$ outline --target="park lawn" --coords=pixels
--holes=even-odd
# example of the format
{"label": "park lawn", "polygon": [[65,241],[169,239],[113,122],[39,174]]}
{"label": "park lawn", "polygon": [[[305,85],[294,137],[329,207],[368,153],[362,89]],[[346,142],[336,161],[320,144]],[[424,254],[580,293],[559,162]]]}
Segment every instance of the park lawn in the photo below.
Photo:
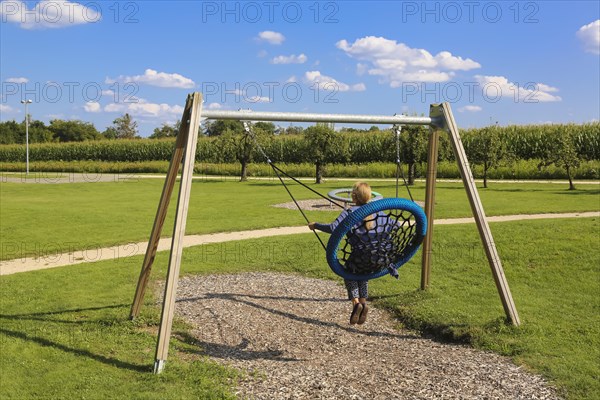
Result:
{"label": "park lawn", "polygon": [[[75,250],[89,249],[148,240],[163,185],[162,179],[139,179],[130,181],[56,184],[36,184],[0,183],[0,236],[2,241],[0,260],[69,252]],[[301,225],[306,223],[300,213],[294,210],[272,207],[272,205],[291,201],[283,187],[277,181],[224,182],[209,180],[197,180],[193,182],[186,233],[198,234]],[[493,183],[486,189],[479,190],[487,215],[589,211],[600,210],[600,188],[596,185],[580,185],[577,191],[567,191],[567,184]],[[437,184],[435,219],[471,216],[465,191],[460,183],[441,183]],[[390,181],[371,181],[373,188],[387,197],[395,196],[395,183]],[[325,195],[331,189],[350,187],[352,182],[332,181],[321,185],[308,184]],[[308,219],[324,221],[334,219],[338,212],[335,208],[330,212],[307,212]],[[163,236],[171,236],[177,190],[176,186]],[[317,198],[315,194],[294,183],[290,188],[298,199]],[[415,200],[424,201],[424,183],[417,183],[411,190]],[[400,187],[400,197],[408,197],[407,191]]]}
{"label": "park lawn", "polygon": [[[377,305],[388,309],[396,315],[400,324],[419,330],[439,340],[461,341],[508,356],[529,369],[544,375],[570,399],[600,398],[600,343],[599,330],[600,254],[591,250],[598,245],[600,226],[598,218],[521,221],[490,224],[522,323],[519,328],[506,325],[502,307],[474,225],[439,226],[435,228],[433,265],[430,290],[419,291],[420,253],[401,269],[399,282],[387,276],[371,283],[371,295]],[[0,340],[2,355],[0,362],[0,397],[5,398],[174,398],[230,398],[240,373],[217,365],[203,356],[202,349],[189,343],[189,327],[178,320],[174,326],[169,359],[164,374],[155,377],[151,373],[159,314],[153,292],[149,290],[141,317],[132,322],[127,318],[141,264],[142,256],[0,277]],[[327,267],[320,244],[309,234],[213,244],[184,249],[181,274],[237,273],[255,271],[274,271],[340,281]],[[152,277],[152,286],[165,277],[168,253],[162,251],[157,257]]]}

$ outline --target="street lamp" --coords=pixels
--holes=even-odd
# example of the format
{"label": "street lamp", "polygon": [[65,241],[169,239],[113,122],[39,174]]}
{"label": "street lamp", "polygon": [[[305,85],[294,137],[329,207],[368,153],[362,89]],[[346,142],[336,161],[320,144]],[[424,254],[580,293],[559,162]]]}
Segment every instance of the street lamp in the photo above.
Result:
{"label": "street lamp", "polygon": [[32,103],[32,100],[21,100],[21,104],[25,104],[25,111],[26,133],[26,175],[30,174],[29,173],[29,142],[28,131],[29,123],[28,108],[28,104]]}

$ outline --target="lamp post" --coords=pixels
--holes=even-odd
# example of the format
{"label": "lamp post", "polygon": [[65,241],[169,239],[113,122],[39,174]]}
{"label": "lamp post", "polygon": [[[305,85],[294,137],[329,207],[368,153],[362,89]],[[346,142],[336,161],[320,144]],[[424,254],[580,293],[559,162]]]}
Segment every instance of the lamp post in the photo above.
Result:
{"label": "lamp post", "polygon": [[29,173],[29,140],[28,133],[29,121],[28,108],[28,104],[32,103],[32,100],[21,100],[21,104],[25,104],[25,111],[26,133],[26,175],[30,174]]}

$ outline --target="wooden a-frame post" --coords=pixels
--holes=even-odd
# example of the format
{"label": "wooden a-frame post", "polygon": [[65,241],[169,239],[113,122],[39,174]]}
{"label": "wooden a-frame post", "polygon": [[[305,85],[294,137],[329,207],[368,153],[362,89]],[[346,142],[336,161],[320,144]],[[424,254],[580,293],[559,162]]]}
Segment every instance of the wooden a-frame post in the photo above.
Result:
{"label": "wooden a-frame post", "polygon": [[513,325],[520,325],[519,317],[503,269],[494,241],[475,183],[453,114],[448,103],[430,105],[430,116],[433,122],[430,130],[426,184],[425,212],[428,220],[427,233],[423,243],[421,283],[421,289],[426,289],[429,284],[430,267],[431,263],[434,216],[435,192],[439,136],[439,129],[447,130],[452,146],[471,208],[495,282],[499,294],[507,317]]}
{"label": "wooden a-frame post", "polygon": [[164,367],[168,352],[171,329],[174,314],[177,284],[180,268],[192,180],[202,103],[202,95],[196,92],[188,96],[176,142],[175,148],[166,178],[143,264],[130,314],[132,319],[138,316],[142,306],[144,295],[157,249],[160,237],[168,209],[168,207],[180,166],[183,162],[172,240],[164,297],[155,358],[154,373],[160,373]]}
{"label": "wooden a-frame post", "polygon": [[[177,284],[180,268],[191,187],[198,133],[202,108],[202,97],[200,93],[193,93],[188,96],[174,150],[165,182],[138,282],[134,299],[129,316],[133,319],[140,313],[147,285],[179,169],[182,163],[181,182],[178,196],[168,269],[153,372],[160,373],[163,369],[167,358],[172,324],[174,315]],[[448,131],[463,181],[499,294],[507,316],[514,325],[520,325],[519,319],[486,218],[459,134],[456,124],[448,103],[432,105],[430,109],[430,136],[429,141],[425,209],[428,220],[428,228],[423,247],[422,272],[421,288],[426,289],[429,283],[434,216],[435,190],[439,137],[439,130],[443,129]],[[317,120],[323,120],[321,114]],[[300,118],[295,113],[293,118]]]}

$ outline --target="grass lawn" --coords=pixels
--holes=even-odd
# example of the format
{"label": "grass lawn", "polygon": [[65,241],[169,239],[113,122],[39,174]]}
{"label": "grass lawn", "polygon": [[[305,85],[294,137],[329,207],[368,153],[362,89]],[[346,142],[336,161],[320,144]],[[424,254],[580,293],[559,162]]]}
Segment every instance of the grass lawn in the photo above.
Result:
{"label": "grass lawn", "polygon": [[[0,259],[7,259],[61,253],[79,249],[94,249],[100,247],[148,240],[163,185],[162,179],[140,179],[132,182],[112,182],[27,185],[15,183],[0,183],[0,236],[2,240]],[[224,182],[206,180],[193,182],[186,233],[193,234],[233,231],[305,224],[301,214],[297,211],[272,207],[271,205],[291,201],[281,185],[274,181]],[[479,189],[487,216],[543,212],[596,211],[600,209],[600,188],[595,185],[581,185],[577,191],[566,191],[566,185],[552,184],[491,184],[489,189]],[[464,188],[458,183],[439,183],[437,188],[435,218],[465,217],[471,215]],[[387,197],[395,195],[395,183],[388,181],[370,181],[375,190]],[[351,186],[351,182],[338,181],[312,187],[324,194],[333,189]],[[176,190],[162,236],[171,236],[176,194]],[[298,199],[316,198],[313,193],[295,184],[290,188]],[[308,218],[315,220],[334,219],[338,211],[328,212],[307,212]],[[424,184],[419,183],[411,190],[416,200],[424,200]],[[408,197],[406,190],[400,190],[400,196]]]}
{"label": "grass lawn", "polygon": [[[571,399],[600,399],[600,255],[600,224],[597,218],[523,221],[490,224],[523,325],[517,329],[505,324],[503,310],[474,225],[447,225],[435,227],[431,290],[419,291],[420,254],[402,268],[400,282],[387,277],[373,281],[371,293],[375,302],[393,312],[400,323],[440,339],[464,341],[511,357],[518,363],[549,378]],[[240,373],[214,364],[188,342],[188,327],[179,321],[174,325],[169,361],[164,373],[158,376],[151,375],[159,313],[150,289],[140,318],[132,322],[127,319],[143,257],[133,257],[0,277],[0,399],[54,398],[233,398],[233,386]],[[83,246],[147,239],[162,185],[161,181],[141,180],[137,182],[52,185],[0,184],[3,247],[10,240],[19,243],[72,243]],[[198,274],[255,271],[276,271],[339,280],[327,267],[322,249],[311,234],[197,246],[184,250],[182,274]],[[272,208],[269,204],[288,201],[284,189],[270,182],[195,182],[187,232],[196,233],[303,224],[298,212]],[[558,185],[498,184],[480,192],[488,215],[598,210],[600,195],[596,186],[571,192]],[[458,184],[438,184],[436,218],[470,215],[464,191]],[[164,251],[157,256],[152,280],[164,279],[168,254]],[[374,189],[388,196],[394,193],[393,183],[373,183]],[[311,213],[310,218],[325,220],[337,213]],[[323,188],[346,187],[349,183],[336,182]],[[416,199],[422,198],[423,187],[413,189]],[[309,192],[299,197],[313,197]]]}

